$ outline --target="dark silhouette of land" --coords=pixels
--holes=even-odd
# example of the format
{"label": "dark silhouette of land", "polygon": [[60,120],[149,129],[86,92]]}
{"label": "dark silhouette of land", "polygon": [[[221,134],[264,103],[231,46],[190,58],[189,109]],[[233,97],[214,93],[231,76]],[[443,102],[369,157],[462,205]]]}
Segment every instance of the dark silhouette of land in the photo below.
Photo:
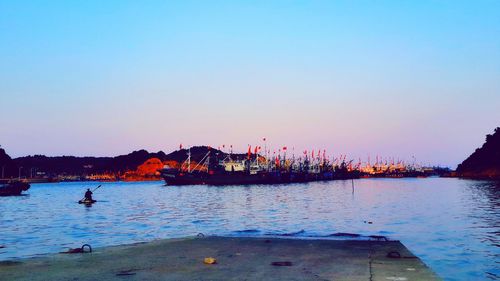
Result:
{"label": "dark silhouette of land", "polygon": [[[158,180],[162,178],[159,172],[165,165],[175,169],[179,169],[188,156],[188,149],[180,149],[167,154],[163,151],[151,152],[140,150],[124,155],[113,157],[93,157],[59,156],[32,155],[11,159],[2,148],[0,154],[0,166],[4,171],[3,178],[26,178],[32,183],[50,181],[77,181],[82,180],[113,181],[120,180],[129,181]],[[189,149],[191,157],[191,169],[199,167],[200,161],[206,161],[205,155],[210,151],[210,167],[216,167],[218,163],[229,155],[229,151],[223,151],[206,146],[194,146]],[[366,174],[366,176],[383,177],[410,177],[449,174],[449,170],[437,167],[433,167],[431,172],[418,172],[410,168],[404,172],[399,171],[395,174],[389,170],[376,174]],[[232,160],[242,160],[250,156],[246,153],[230,153]],[[342,171],[347,172],[347,163],[343,161],[336,169],[337,172]],[[251,152],[251,157],[255,160],[256,155]]]}
{"label": "dark silhouette of land", "polygon": [[66,175],[80,175],[102,173],[121,173],[130,170],[136,169],[140,164],[144,163],[147,159],[155,157],[162,159],[167,156],[161,151],[155,153],[151,153],[145,150],[139,150],[126,155],[122,155],[114,157],[86,157],[64,156],[49,157],[42,155],[27,156],[13,159],[15,163],[26,168],[22,175],[27,176],[31,171],[27,169],[35,168],[38,171],[43,171],[49,176]]}
{"label": "dark silhouette of land", "polygon": [[492,135],[488,134],[486,137],[486,141],[481,148],[476,149],[468,158],[458,165],[456,172],[458,176],[467,178],[486,179],[500,179],[500,127],[497,127]]}
{"label": "dark silhouette of land", "polygon": [[[162,161],[174,161],[180,163],[186,160],[187,154],[187,149],[182,149],[166,154],[162,151],[154,152],[149,152],[145,150],[139,150],[125,155],[121,155],[114,157],[87,157],[65,156],[58,156],[52,157],[41,155],[26,156],[12,159],[6,153],[4,149],[0,149],[0,168],[4,167],[4,178],[9,178],[18,177],[20,172],[21,177],[36,177],[37,173],[41,172],[47,177],[56,177],[60,175],[81,175],[81,176],[93,174],[122,174],[127,172],[136,170],[140,165],[151,159],[156,158]],[[215,161],[222,160],[227,154],[219,150],[205,146],[195,146],[190,149],[192,161],[196,162],[201,160],[210,148],[211,154],[211,159]],[[233,158],[242,158],[245,154],[233,154]]]}
{"label": "dark silhouette of land", "polygon": [[0,148],[0,178],[8,178],[17,177],[19,172],[18,168],[19,168],[17,165],[5,151],[4,149]]}

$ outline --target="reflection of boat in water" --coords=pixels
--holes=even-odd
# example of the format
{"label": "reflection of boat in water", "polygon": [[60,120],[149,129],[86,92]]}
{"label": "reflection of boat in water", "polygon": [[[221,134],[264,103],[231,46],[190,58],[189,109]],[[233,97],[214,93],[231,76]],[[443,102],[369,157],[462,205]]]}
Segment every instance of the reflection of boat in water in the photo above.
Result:
{"label": "reflection of boat in water", "polygon": [[31,186],[27,183],[22,181],[14,180],[5,180],[0,182],[0,196],[12,196],[21,195],[22,192],[28,190]]}
{"label": "reflection of boat in water", "polygon": [[326,180],[331,180],[335,179],[332,173],[325,172],[325,173],[312,174],[302,173],[273,171],[269,172],[262,172],[254,174],[250,174],[245,172],[224,172],[226,171],[210,172],[194,171],[187,173],[169,169],[164,169],[162,172],[163,177],[167,185],[238,185],[263,184],[299,183]]}
{"label": "reflection of boat in water", "polygon": [[215,164],[210,162],[210,150],[195,166],[191,161],[191,156],[189,151],[186,159],[180,168],[173,168],[166,165],[160,172],[167,185],[236,185],[302,183],[316,181],[324,181],[338,179],[344,179],[359,178],[359,174],[355,171],[349,171],[345,163],[336,167],[322,163],[306,160],[301,162],[292,160],[278,159],[274,161],[269,161],[262,157],[256,156],[252,159],[249,154],[248,159],[238,160],[231,159],[231,155],[227,155],[223,160]]}

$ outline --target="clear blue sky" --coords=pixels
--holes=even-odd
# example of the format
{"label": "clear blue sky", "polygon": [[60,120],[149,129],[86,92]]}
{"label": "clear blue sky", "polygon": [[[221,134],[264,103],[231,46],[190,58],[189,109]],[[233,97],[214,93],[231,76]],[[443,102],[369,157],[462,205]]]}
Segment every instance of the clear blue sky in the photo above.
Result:
{"label": "clear blue sky", "polygon": [[383,155],[409,159],[413,154],[420,162],[454,166],[471,153],[500,122],[500,1],[179,1],[0,1],[0,143],[13,157],[31,154],[109,156],[126,153],[139,148],[169,151],[183,145],[209,144],[216,147],[222,144],[233,144],[241,151],[267,136],[269,145],[295,147],[298,152],[305,149],[326,149],[331,153],[346,153],[352,157]]}

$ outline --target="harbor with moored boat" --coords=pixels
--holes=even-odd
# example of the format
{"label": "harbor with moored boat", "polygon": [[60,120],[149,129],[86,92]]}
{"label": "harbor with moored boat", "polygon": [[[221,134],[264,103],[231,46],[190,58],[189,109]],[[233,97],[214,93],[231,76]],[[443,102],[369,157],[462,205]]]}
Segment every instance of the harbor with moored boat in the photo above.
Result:
{"label": "harbor with moored boat", "polygon": [[303,156],[297,158],[294,154],[287,159],[285,147],[272,157],[269,156],[270,151],[266,151],[264,155],[259,153],[260,146],[256,146],[253,154],[249,145],[247,154],[239,154],[227,153],[207,147],[205,154],[195,162],[192,159],[191,148],[180,150],[186,152],[186,158],[181,164],[174,167],[166,164],[160,172],[167,185],[232,185],[302,183],[308,182],[321,181],[355,179],[362,177],[425,177],[433,174],[434,170],[406,164],[402,161],[383,162],[378,160],[372,165],[369,160],[364,166],[360,159],[356,164],[353,160],[346,160],[346,155],[341,155],[337,158],[330,158],[326,156],[326,151],[319,151],[315,154],[313,149],[310,155],[305,150]]}

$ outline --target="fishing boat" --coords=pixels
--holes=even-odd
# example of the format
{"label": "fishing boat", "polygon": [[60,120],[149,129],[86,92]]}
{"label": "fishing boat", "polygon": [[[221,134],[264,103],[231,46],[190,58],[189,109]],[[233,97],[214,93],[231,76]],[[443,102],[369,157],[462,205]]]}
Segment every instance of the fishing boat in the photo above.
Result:
{"label": "fishing boat", "polygon": [[4,180],[0,182],[0,196],[16,196],[21,195],[22,191],[27,191],[30,187],[30,185],[26,182],[21,181],[17,180]]}
{"label": "fishing boat", "polygon": [[334,167],[325,163],[313,163],[310,160],[300,161],[282,159],[276,158],[275,161],[270,161],[256,154],[252,156],[249,152],[246,159],[235,159],[229,154],[221,161],[214,163],[210,161],[210,149],[202,159],[195,164],[191,163],[191,152],[188,150],[186,159],[179,168],[176,168],[165,165],[160,172],[167,185],[236,185],[269,184],[298,183],[339,179],[359,178],[359,173],[348,171],[345,163],[338,167]]}

